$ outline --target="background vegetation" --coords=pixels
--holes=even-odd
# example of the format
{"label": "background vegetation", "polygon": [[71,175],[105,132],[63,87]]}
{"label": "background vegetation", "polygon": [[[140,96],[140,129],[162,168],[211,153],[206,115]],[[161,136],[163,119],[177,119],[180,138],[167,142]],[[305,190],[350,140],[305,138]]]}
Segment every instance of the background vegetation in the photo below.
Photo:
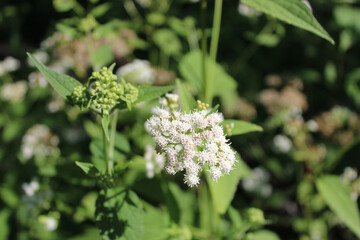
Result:
{"label": "background vegetation", "polygon": [[[146,167],[152,152],[146,153],[154,143],[143,124],[151,115],[151,109],[158,104],[155,100],[133,106],[132,111],[121,111],[119,115],[114,155],[118,163],[131,162],[125,171],[120,169],[116,185],[130,189],[131,204],[114,213],[95,207],[99,192],[107,182],[91,178],[75,165],[75,161],[90,162],[101,170],[106,169],[103,162],[100,118],[89,112],[84,112],[68,103],[56,93],[25,53],[30,51],[35,58],[57,72],[69,75],[85,83],[93,70],[116,63],[115,71],[134,85],[177,86],[177,92],[186,91],[201,99],[206,98],[202,83],[201,47],[205,42],[211,55],[211,41],[215,2],[207,1],[206,9],[201,10],[203,2],[180,0],[88,0],[59,0],[5,1],[0,4],[0,239],[101,239],[100,233],[104,239],[311,239],[360,239],[360,222],[358,204],[360,189],[359,167],[360,91],[358,81],[360,77],[359,41],[360,37],[360,4],[355,0],[334,0],[290,1],[309,7],[320,24],[328,33],[318,28],[309,32],[285,23],[275,14],[268,15],[247,6],[261,1],[223,1],[222,6],[222,18],[216,57],[217,65],[209,60],[211,70],[206,74],[213,79],[211,103],[219,105],[226,118],[248,121],[261,126],[264,131],[240,135],[240,128],[235,128],[231,138],[232,146],[242,158],[224,195],[214,195],[215,190],[204,181],[197,189],[189,189],[183,182],[181,175],[170,176],[156,171],[153,177]],[[118,215],[125,223],[109,223],[119,228],[106,229],[99,218],[99,213]],[[133,231],[140,235],[129,233],[127,227],[139,226]],[[128,217],[128,212],[137,214]],[[174,88],[170,86],[164,93]]]}

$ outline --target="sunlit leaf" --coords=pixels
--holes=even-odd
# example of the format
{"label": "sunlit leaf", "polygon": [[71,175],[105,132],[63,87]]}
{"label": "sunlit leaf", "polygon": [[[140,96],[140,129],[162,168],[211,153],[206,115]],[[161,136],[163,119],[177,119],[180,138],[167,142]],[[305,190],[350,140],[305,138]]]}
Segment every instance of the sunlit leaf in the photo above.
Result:
{"label": "sunlit leaf", "polygon": [[98,227],[103,240],[134,240],[143,239],[143,212],[141,203],[137,195],[131,191],[121,187],[109,189],[100,191],[96,204],[95,219],[97,227]]}
{"label": "sunlit leaf", "polygon": [[318,22],[313,15],[309,8],[300,0],[240,0],[244,3],[258,10],[270,15],[283,21],[287,23],[311,32],[327,40],[334,45],[334,41]]}
{"label": "sunlit leaf", "polygon": [[[226,133],[226,134],[231,135],[239,135],[251,132],[260,132],[264,130],[259,126],[255,124],[240,120],[229,119],[225,119],[221,124],[223,126]],[[227,128],[232,129],[228,132],[227,133]]]}
{"label": "sunlit leaf", "polygon": [[351,198],[349,190],[341,180],[339,176],[333,175],[325,175],[316,180],[316,185],[318,190],[324,199],[327,204],[330,208],[347,226],[353,232],[360,238],[360,219],[358,207],[356,203]]}
{"label": "sunlit leaf", "polygon": [[27,53],[29,57],[33,62],[38,69],[44,76],[58,93],[63,97],[66,99],[72,94],[74,88],[78,86],[81,86],[82,84],[73,78],[64,74],[58,73],[49,68],[45,66],[37,60],[29,53]]}
{"label": "sunlit leaf", "polygon": [[97,168],[91,163],[84,162],[80,162],[76,161],[75,164],[81,168],[85,173],[86,174],[91,177],[96,177],[96,176],[99,172]]}
{"label": "sunlit leaf", "polygon": [[138,97],[135,103],[152,100],[157,98],[165,94],[166,93],[171,91],[175,89],[175,85],[170,85],[168,86],[139,86],[138,89],[139,90]]}
{"label": "sunlit leaf", "polygon": [[227,210],[231,202],[234,197],[237,187],[239,183],[240,179],[250,174],[250,170],[248,166],[243,162],[237,153],[237,158],[238,162],[236,162],[234,168],[229,175],[225,175],[219,178],[216,182],[211,180],[207,173],[206,175],[215,211],[219,214],[224,214]]}

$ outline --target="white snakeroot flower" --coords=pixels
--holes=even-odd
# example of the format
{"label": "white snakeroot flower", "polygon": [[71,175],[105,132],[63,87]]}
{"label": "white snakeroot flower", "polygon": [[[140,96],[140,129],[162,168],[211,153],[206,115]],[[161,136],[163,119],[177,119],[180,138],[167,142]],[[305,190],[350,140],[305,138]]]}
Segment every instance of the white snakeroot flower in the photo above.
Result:
{"label": "white snakeroot flower", "polygon": [[152,84],[155,80],[155,76],[152,70],[148,61],[136,59],[131,63],[129,63],[123,66],[118,69],[116,75],[120,76],[118,77],[123,77],[126,81],[135,84]]}
{"label": "white snakeroot flower", "polygon": [[10,72],[18,70],[20,67],[20,62],[19,60],[14,58],[10,56],[8,56],[1,62],[0,63],[0,76],[8,72]]}
{"label": "white snakeroot flower", "polygon": [[9,102],[15,103],[23,101],[23,100],[28,89],[28,86],[26,81],[22,80],[14,83],[9,83],[5,84],[2,86],[0,94],[2,99],[6,101],[11,101]]}
{"label": "white snakeroot flower", "polygon": [[[191,187],[197,186],[200,182],[199,176],[205,164],[210,167],[209,174],[214,181],[225,174],[229,174],[236,162],[235,153],[231,148],[224,135],[223,129],[219,124],[223,119],[222,114],[217,112],[209,114],[210,109],[196,109],[189,113],[185,113],[167,108],[164,105],[162,109],[158,107],[153,110],[154,115],[145,123],[146,128],[154,138],[156,143],[156,150],[159,154],[164,153],[166,158],[165,169],[166,172],[173,175],[180,171],[185,170],[184,183]],[[178,98],[174,96],[165,96],[171,98],[175,101]]]}
{"label": "white snakeroot flower", "polygon": [[293,145],[290,139],[284,135],[276,135],[273,140],[274,146],[276,150],[282,153],[288,153],[291,149]]}
{"label": "white snakeroot flower", "polygon": [[147,177],[149,178],[153,178],[155,174],[156,173],[160,173],[163,168],[164,168],[165,160],[163,156],[159,154],[157,154],[153,147],[151,145],[147,145],[146,148],[145,152],[144,157],[146,161],[146,169]]}
{"label": "white snakeroot flower", "polygon": [[34,196],[35,192],[37,192],[40,188],[39,182],[35,179],[34,179],[29,183],[24,183],[22,184],[22,188],[24,191],[26,195],[26,196],[30,197]]}
{"label": "white snakeroot flower", "polygon": [[318,131],[319,127],[316,121],[312,119],[308,121],[307,120],[307,125],[308,129],[312,132],[314,132]]}
{"label": "white snakeroot flower", "polygon": [[46,230],[51,231],[53,231],[57,229],[58,223],[57,219],[56,219],[52,217],[47,217],[45,223]]}
{"label": "white snakeroot flower", "polygon": [[242,185],[245,191],[253,193],[261,196],[265,198],[265,197],[269,197],[272,192],[272,186],[268,183],[270,179],[270,174],[264,169],[260,167],[259,167],[252,169],[252,174],[248,177],[244,178],[242,182]]}
{"label": "white snakeroot flower", "polygon": [[50,214],[48,215],[41,215],[38,217],[38,221],[43,224],[46,230],[49,231],[53,231],[57,229],[58,227],[60,215],[58,212],[50,212]]}
{"label": "white snakeroot flower", "polygon": [[33,72],[29,74],[28,78],[30,87],[33,88],[37,87],[44,88],[48,86],[48,82],[43,76],[40,72]]}
{"label": "white snakeroot flower", "polygon": [[342,180],[347,183],[353,182],[358,176],[358,175],[357,171],[353,168],[350,167],[346,167],[344,170],[343,174],[341,176]]}
{"label": "white snakeroot flower", "polygon": [[47,126],[39,124],[36,124],[27,131],[22,140],[21,150],[23,155],[26,160],[28,160],[33,157],[41,160],[45,160],[51,157],[56,157],[60,155],[60,150],[58,149],[59,139],[57,136],[52,134]]}

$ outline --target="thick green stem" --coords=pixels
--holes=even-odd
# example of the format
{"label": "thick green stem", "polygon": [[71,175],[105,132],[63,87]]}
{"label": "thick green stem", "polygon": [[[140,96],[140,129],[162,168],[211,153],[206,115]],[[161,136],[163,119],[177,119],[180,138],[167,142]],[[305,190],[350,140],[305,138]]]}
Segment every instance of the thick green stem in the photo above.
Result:
{"label": "thick green stem", "polygon": [[109,160],[108,147],[108,143],[106,135],[104,129],[103,132],[103,147],[104,155],[104,159],[107,164],[107,170],[110,175],[111,173],[111,169],[109,167]]}
{"label": "thick green stem", "polygon": [[[211,36],[210,53],[210,57],[212,64],[216,63],[217,52],[220,33],[221,24],[222,6],[223,1],[221,0],[215,0],[214,14],[212,31]],[[211,69],[210,75],[207,79],[206,87],[205,92],[205,102],[211,105],[212,104],[213,92],[213,84],[215,72],[215,68],[214,65]]]}
{"label": "thick green stem", "polygon": [[218,45],[220,33],[221,23],[222,9],[222,5],[223,1],[221,0],[215,0],[214,16],[213,21],[213,25],[211,37],[210,53],[210,57],[214,62],[216,61]]}
{"label": "thick green stem", "polygon": [[111,124],[110,135],[109,152],[109,159],[107,163],[108,163],[108,171],[109,173],[112,172],[114,160],[114,155],[115,141],[116,129],[118,117],[118,110],[115,110],[113,114],[113,118]]}
{"label": "thick green stem", "polygon": [[201,42],[202,56],[202,74],[204,86],[204,101],[206,102],[208,91],[207,92],[208,86],[207,67],[207,50],[206,31],[206,14],[207,2],[206,0],[202,0],[201,3],[201,22],[202,38]]}

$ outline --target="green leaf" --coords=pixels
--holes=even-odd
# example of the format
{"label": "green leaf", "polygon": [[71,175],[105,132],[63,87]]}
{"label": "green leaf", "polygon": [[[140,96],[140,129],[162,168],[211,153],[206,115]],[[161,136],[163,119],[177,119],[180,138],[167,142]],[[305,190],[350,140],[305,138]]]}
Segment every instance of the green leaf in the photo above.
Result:
{"label": "green leaf", "polygon": [[229,119],[225,120],[220,124],[224,127],[225,132],[228,126],[232,127],[232,128],[230,132],[226,132],[226,134],[231,135],[239,135],[251,132],[259,132],[263,131],[262,127],[259,126],[255,124],[240,120]]}
{"label": "green leaf", "polygon": [[53,87],[56,91],[58,93],[63,97],[66,99],[72,94],[74,88],[82,85],[81,83],[69,76],[62,74],[56,72],[49,68],[45,66],[34,58],[30,53],[27,53],[29,57],[33,62],[38,69],[40,71]]}
{"label": "green leaf", "polygon": [[333,175],[325,175],[316,180],[316,185],[318,190],[331,210],[343,221],[348,228],[352,231],[360,238],[360,219],[358,207],[357,205],[351,198],[349,190],[346,186],[341,180],[339,176]]}
{"label": "green leaf", "polygon": [[108,129],[109,121],[108,117],[110,116],[104,114],[102,117],[102,122],[101,120],[102,124],[103,130],[105,134],[107,141],[109,141],[109,131]]}
{"label": "green leaf", "polygon": [[213,228],[216,217],[214,210],[212,206],[211,198],[209,190],[207,186],[203,184],[199,184],[201,185],[198,188],[198,196],[199,216],[199,220],[200,228],[209,232],[213,232]]}
{"label": "green leaf", "polygon": [[194,212],[195,214],[195,197],[192,193],[187,191],[183,191],[179,186],[179,185],[172,182],[171,181],[168,185],[169,192],[171,193],[175,200],[179,209],[179,224],[182,225],[192,225],[195,217]]}
{"label": "green leaf", "polygon": [[157,209],[153,207],[150,208],[145,211],[144,220],[144,236],[143,240],[163,240],[167,239],[168,232],[167,234],[168,220],[166,215],[164,212]]}
{"label": "green leaf", "polygon": [[271,231],[267,230],[259,230],[251,234],[251,239],[254,240],[280,240],[279,236],[275,233]]}
{"label": "green leaf", "polygon": [[10,188],[6,187],[2,187],[1,189],[0,187],[0,197],[3,201],[7,205],[12,208],[16,208],[18,205],[20,201],[20,200],[16,193]]}
{"label": "green leaf", "polygon": [[334,44],[334,41],[329,35],[322,27],[315,18],[307,6],[300,0],[240,0],[244,3],[256,9],[272,16],[287,23],[311,32],[327,40],[332,44]]}
{"label": "green leaf", "polygon": [[[224,71],[222,66],[212,61],[208,57],[207,62],[209,74],[214,74],[213,81],[213,95],[220,97],[223,105],[227,105],[229,107],[236,107],[236,101],[238,96],[237,91],[237,81]],[[202,74],[202,56],[200,51],[192,51],[184,56],[181,60],[179,66],[179,70],[184,79],[195,87],[199,93],[203,93],[204,86]]]}
{"label": "green leaf", "polygon": [[191,94],[181,82],[178,78],[176,81],[176,85],[179,93],[181,108],[186,112],[190,112],[195,106],[196,108],[196,102],[192,95]]}
{"label": "green leaf", "polygon": [[91,163],[83,162],[76,161],[75,164],[81,168],[88,176],[92,177],[96,177],[99,172],[97,168],[92,164]]}
{"label": "green leaf", "polygon": [[4,240],[8,239],[8,236],[10,231],[8,223],[9,223],[9,219],[11,212],[11,210],[6,208],[0,211],[0,224],[1,228],[0,235],[0,240]]}
{"label": "green leaf", "polygon": [[241,159],[239,154],[236,155],[238,162],[237,161],[234,167],[234,170],[231,171],[229,175],[225,175],[219,178],[216,182],[211,180],[207,173],[206,176],[212,198],[215,211],[219,214],[224,214],[227,210],[235,194],[240,179],[250,174],[251,172],[248,166]]}
{"label": "green leaf", "polygon": [[152,100],[157,98],[165,94],[166,93],[171,91],[175,89],[175,85],[170,85],[168,86],[158,86],[160,87],[152,86],[139,86],[138,89],[139,93],[138,94],[138,98],[135,103]]}
{"label": "green leaf", "polygon": [[100,191],[96,204],[95,219],[97,227],[98,227],[103,240],[134,240],[143,239],[143,212],[140,200],[134,192],[121,187],[109,189]]}

